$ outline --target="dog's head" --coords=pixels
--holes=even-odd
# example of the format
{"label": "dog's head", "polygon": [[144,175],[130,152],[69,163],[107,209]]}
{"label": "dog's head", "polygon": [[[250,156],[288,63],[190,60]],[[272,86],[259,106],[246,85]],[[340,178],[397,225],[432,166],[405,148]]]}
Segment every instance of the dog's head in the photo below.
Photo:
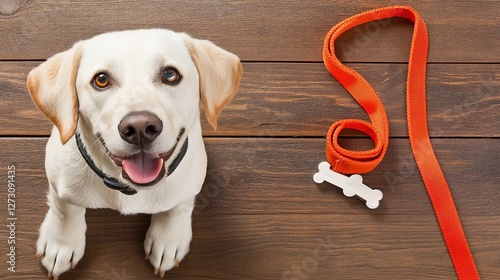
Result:
{"label": "dog's head", "polygon": [[137,30],[108,33],[76,43],[71,49],[53,56],[29,73],[27,84],[34,103],[57,127],[63,145],[74,135],[79,123],[89,127],[90,132],[99,139],[116,165],[123,167],[124,177],[137,185],[150,185],[164,177],[165,163],[172,155],[180,140],[198,120],[200,98],[209,123],[216,129],[217,117],[222,109],[233,97],[237,90],[242,72],[241,64],[238,57],[218,47],[210,42],[194,39],[185,34],[164,30]]}

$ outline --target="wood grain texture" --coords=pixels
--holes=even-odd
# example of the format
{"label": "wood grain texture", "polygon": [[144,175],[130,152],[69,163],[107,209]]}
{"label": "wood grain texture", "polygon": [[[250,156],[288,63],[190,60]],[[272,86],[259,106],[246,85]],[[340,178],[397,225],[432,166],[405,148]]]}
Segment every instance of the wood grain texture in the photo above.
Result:
{"label": "wood grain texture", "polygon": [[[324,136],[332,123],[342,118],[358,118],[367,119],[366,114],[345,90],[330,75],[321,63],[244,63],[244,73],[240,89],[235,98],[223,111],[218,122],[218,130],[214,131],[202,117],[204,132],[206,136]],[[428,115],[431,137],[500,137],[500,65],[455,64],[435,65],[430,64],[428,71]],[[0,135],[50,135],[51,124],[37,109],[30,98],[26,88],[26,78],[29,71],[40,62],[0,62]],[[406,64],[349,64],[349,66],[358,71],[371,83],[385,105],[390,122],[391,136],[407,136],[405,95],[407,68]]]}
{"label": "wood grain texture", "polygon": [[[193,216],[194,237],[190,252],[181,265],[166,274],[167,279],[364,279],[454,279],[454,272],[439,231],[424,225],[435,222],[433,215],[388,215],[378,220],[369,215],[357,216],[326,214],[309,215],[305,214],[287,215],[241,215]],[[86,254],[75,269],[63,275],[60,279],[158,279],[149,263],[144,258],[142,243],[150,218],[143,215],[129,217],[120,216],[115,212],[104,210],[89,210],[87,216],[87,241]],[[498,262],[498,218],[478,217],[472,219],[465,217],[469,230],[474,232],[469,237],[482,279],[496,279],[499,273]],[[37,223],[27,224],[28,219],[23,220],[25,232],[19,232],[19,271],[8,275],[9,279],[47,279],[44,270],[35,258],[34,243],[37,237],[37,228],[43,214],[36,218]],[[0,274],[5,277],[7,273],[3,269]],[[493,242],[480,242],[493,238]]]}
{"label": "wood grain texture", "polygon": [[[66,1],[48,0],[44,1],[22,1],[18,8],[7,7],[8,3],[0,4],[0,59],[5,60],[45,59],[55,53],[68,48],[77,41],[108,31],[143,28],[168,28],[189,33],[199,38],[208,39],[237,54],[244,60],[259,61],[321,61],[321,50],[325,34],[334,24],[348,17],[366,10],[391,5],[410,5],[420,13],[428,26],[431,40],[430,62],[500,62],[500,53],[497,43],[500,39],[498,28],[500,3],[496,1],[370,1],[289,1],[285,0],[279,1],[168,1],[107,1],[105,5],[100,1]],[[410,22],[393,19],[359,27],[349,32],[342,38],[340,55],[344,60],[358,62],[406,62],[410,43],[412,26]]]}
{"label": "wood grain texture", "polygon": [[[410,5],[419,12],[429,28],[430,46],[428,73],[428,115],[431,141],[452,191],[481,279],[498,279],[500,258],[500,169],[498,162],[500,155],[500,34],[498,30],[500,2],[495,0],[451,1],[319,1],[254,1],[209,0],[205,1],[107,1],[9,0],[0,2],[0,174],[0,208],[0,218],[4,224],[0,229],[0,279],[47,279],[45,270],[34,256],[39,227],[48,208],[46,204],[47,181],[44,170],[44,152],[51,125],[33,104],[26,89],[26,74],[49,56],[67,49],[75,42],[107,31],[142,28],[167,28],[188,33],[199,39],[208,39],[239,56],[244,62],[244,75],[239,92],[219,118],[217,131],[212,130],[203,117],[202,122],[209,159],[208,173],[193,216],[194,237],[189,254],[180,265],[165,276],[171,279],[452,279],[456,277],[428,197],[415,165],[407,138],[404,97],[412,24],[402,19],[383,20],[361,26],[346,33],[337,42],[337,55],[359,72],[372,84],[386,107],[392,136],[387,154],[378,168],[364,176],[364,183],[385,193],[379,209],[369,211],[359,199],[344,197],[340,190],[328,184],[315,184],[312,179],[319,161],[324,159],[325,133],[334,121],[344,118],[366,118],[365,114],[345,90],[328,74],[321,61],[323,38],[333,25],[353,14],[388,5]],[[143,240],[149,224],[148,215],[122,216],[113,210],[87,210],[87,244],[85,256],[74,270],[63,275],[60,279],[158,279],[149,263],[144,260]],[[16,167],[16,274],[7,271],[8,229],[6,225],[7,169],[10,164]],[[362,136],[347,132],[340,145],[355,149],[366,149],[374,144]]]}
{"label": "wood grain texture", "polygon": [[[288,139],[210,138],[206,140],[209,153],[209,172],[194,215],[194,237],[191,252],[181,266],[168,273],[170,279],[289,279],[309,277],[308,279],[359,279],[423,279],[453,279],[454,272],[430,204],[418,176],[405,139],[393,139],[386,158],[381,166],[365,177],[365,182],[384,191],[384,199],[379,209],[369,210],[355,198],[345,198],[340,191],[326,184],[316,185],[311,179],[318,161],[323,158],[321,139]],[[499,192],[496,184],[500,176],[496,160],[499,155],[497,139],[440,139],[433,141],[440,161],[451,186],[466,233],[483,279],[494,279],[499,274],[500,224]],[[87,216],[88,227],[86,255],[76,269],[64,275],[61,279],[155,279],[149,263],[143,260],[142,242],[149,223],[148,215],[125,217],[111,210],[89,210]],[[0,139],[3,154],[0,164],[5,175],[7,165],[16,165],[16,196],[18,272],[9,275],[6,269],[0,270],[0,276],[7,276],[11,279],[43,279],[45,273],[34,256],[37,230],[47,210],[45,194],[47,189],[43,166],[45,138]],[[345,146],[367,147],[367,139],[347,139]],[[0,244],[6,244],[7,229],[3,226],[0,230]],[[388,172],[397,172],[390,182],[386,181]],[[0,197],[6,197],[6,188],[0,188]],[[6,212],[1,211],[0,218],[6,221]]]}
{"label": "wood grain texture", "polygon": [[[317,213],[346,214],[366,213],[363,203],[356,199],[345,199],[340,190],[327,184],[316,185],[312,180],[312,176],[317,170],[317,164],[324,159],[324,139],[252,138],[206,138],[209,166],[205,186],[199,196],[196,211],[207,215],[248,213],[259,214]],[[497,139],[433,139],[433,145],[462,214],[469,215],[500,216],[500,208],[496,203],[500,198],[500,193],[494,182],[500,180],[500,171],[497,160],[500,155]],[[384,193],[384,203],[373,213],[379,215],[391,213],[410,214],[419,214],[432,213],[432,209],[414,162],[407,139],[392,139],[386,157],[378,168],[372,172],[364,175],[364,181],[373,188],[380,188]],[[47,186],[44,169],[45,138],[14,138],[12,139],[0,139],[2,150],[1,166],[16,165],[20,185],[27,188],[21,195],[29,201],[35,200],[39,196],[43,202]],[[366,149],[371,143],[366,139],[358,139],[346,138],[340,145],[354,149]]]}

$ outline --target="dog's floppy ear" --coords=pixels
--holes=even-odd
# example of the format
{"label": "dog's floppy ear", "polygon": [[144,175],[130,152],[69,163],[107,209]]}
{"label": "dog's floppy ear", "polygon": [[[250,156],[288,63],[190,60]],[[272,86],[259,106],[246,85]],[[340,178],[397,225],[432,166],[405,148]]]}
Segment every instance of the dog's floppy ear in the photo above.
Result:
{"label": "dog's floppy ear", "polygon": [[242,74],[242,66],[239,58],[235,55],[217,46],[210,41],[194,39],[185,34],[184,38],[198,71],[200,78],[200,95],[207,119],[211,126],[215,129],[217,128],[217,118],[223,107],[231,101],[238,89]]}
{"label": "dog's floppy ear", "polygon": [[28,90],[35,104],[57,128],[59,130],[61,142],[64,144],[72,137],[76,129],[79,115],[79,107],[76,86],[76,78],[81,56],[81,49],[77,43],[70,50],[56,54],[31,71],[28,76],[27,83]]}

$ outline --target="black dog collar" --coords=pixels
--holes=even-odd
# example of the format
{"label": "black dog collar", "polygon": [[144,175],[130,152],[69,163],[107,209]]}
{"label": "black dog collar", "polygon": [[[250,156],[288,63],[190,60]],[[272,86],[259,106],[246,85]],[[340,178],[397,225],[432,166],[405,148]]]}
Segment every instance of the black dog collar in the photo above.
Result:
{"label": "black dog collar", "polygon": [[[93,160],[89,154],[81,139],[79,132],[75,132],[75,137],[78,149],[87,164],[99,177],[103,179],[104,184],[111,189],[120,191],[124,194],[129,195],[133,195],[137,193],[137,191],[129,186],[119,181],[115,178],[111,177],[107,175],[101,170],[96,166]],[[173,160],[169,166],[167,172],[167,176],[173,173],[180,163],[185,155],[187,151],[188,145],[188,139],[187,136],[177,156]]]}

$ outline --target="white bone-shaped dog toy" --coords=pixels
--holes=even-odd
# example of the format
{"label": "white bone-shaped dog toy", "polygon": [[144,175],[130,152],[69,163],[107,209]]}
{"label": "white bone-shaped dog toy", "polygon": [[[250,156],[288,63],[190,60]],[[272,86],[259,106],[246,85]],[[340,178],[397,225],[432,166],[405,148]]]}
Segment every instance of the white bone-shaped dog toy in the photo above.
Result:
{"label": "white bone-shaped dog toy", "polygon": [[321,183],[326,181],[342,189],[345,196],[350,197],[357,196],[366,202],[366,206],[371,209],[376,209],[379,205],[380,201],[383,197],[383,193],[377,189],[372,189],[362,183],[363,179],[361,175],[355,174],[348,176],[338,173],[330,169],[331,167],[328,162],[321,162],[318,166],[318,172],[314,174],[313,179],[316,183]]}

